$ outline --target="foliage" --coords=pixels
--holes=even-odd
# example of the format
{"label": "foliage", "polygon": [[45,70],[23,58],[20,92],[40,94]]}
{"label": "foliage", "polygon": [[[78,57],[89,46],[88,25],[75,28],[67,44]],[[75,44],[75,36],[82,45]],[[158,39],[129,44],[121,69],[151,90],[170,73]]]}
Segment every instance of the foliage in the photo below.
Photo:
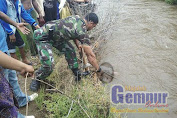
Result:
{"label": "foliage", "polygon": [[169,4],[177,4],[177,0],[165,0],[165,2],[167,2]]}
{"label": "foliage", "polygon": [[44,95],[45,97],[44,92],[44,88],[41,88],[39,94],[40,92],[40,97],[39,95],[37,99],[35,99],[37,105],[39,109],[39,110],[43,110],[43,107]]}

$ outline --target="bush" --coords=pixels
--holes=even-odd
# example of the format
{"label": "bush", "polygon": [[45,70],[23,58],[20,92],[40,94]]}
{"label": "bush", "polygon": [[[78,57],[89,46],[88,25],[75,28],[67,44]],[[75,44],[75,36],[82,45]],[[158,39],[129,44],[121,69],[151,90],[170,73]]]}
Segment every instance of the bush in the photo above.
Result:
{"label": "bush", "polygon": [[[95,87],[86,85],[84,85],[88,82],[83,82],[84,84],[83,83],[84,86],[80,88],[75,87],[70,93],[69,95],[77,101],[75,102],[73,102],[73,105],[71,111],[69,115],[69,118],[82,118],[87,117],[83,110],[81,108],[79,104],[77,103],[79,98],[80,103],[85,110],[86,110],[90,117],[95,118],[104,118],[109,116],[109,99],[105,98],[104,96],[103,90],[97,89],[99,90],[94,90]],[[69,109],[71,108],[72,102],[72,100],[65,96],[58,93],[52,93],[54,94],[49,93],[45,93],[45,98],[47,98],[43,103],[49,115],[47,117],[61,118],[68,115]],[[83,89],[84,88],[86,89]]]}
{"label": "bush", "polygon": [[169,4],[177,4],[177,0],[165,0],[165,2],[167,2]]}

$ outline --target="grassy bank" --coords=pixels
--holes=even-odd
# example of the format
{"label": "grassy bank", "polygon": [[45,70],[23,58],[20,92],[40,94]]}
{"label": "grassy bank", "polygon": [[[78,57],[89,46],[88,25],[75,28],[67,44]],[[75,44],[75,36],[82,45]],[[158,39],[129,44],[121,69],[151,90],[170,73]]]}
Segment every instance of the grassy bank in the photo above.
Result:
{"label": "grassy bank", "polygon": [[165,2],[167,2],[169,4],[177,4],[177,0],[165,0]]}
{"label": "grassy bank", "polygon": [[110,103],[109,94],[106,92],[105,87],[100,84],[102,83],[96,83],[94,82],[92,77],[87,77],[83,79],[80,83],[76,84],[72,73],[67,67],[67,64],[65,60],[64,56],[60,56],[55,55],[55,67],[54,71],[48,78],[48,83],[50,83],[54,86],[59,90],[63,92],[65,94],[62,94],[56,91],[46,91],[46,88],[54,89],[53,88],[45,86],[41,87],[44,88],[40,90],[39,96],[36,101],[38,108],[46,113],[46,118],[66,118],[64,117],[73,118],[85,118],[89,117],[94,118],[114,118],[113,114],[109,113]]}

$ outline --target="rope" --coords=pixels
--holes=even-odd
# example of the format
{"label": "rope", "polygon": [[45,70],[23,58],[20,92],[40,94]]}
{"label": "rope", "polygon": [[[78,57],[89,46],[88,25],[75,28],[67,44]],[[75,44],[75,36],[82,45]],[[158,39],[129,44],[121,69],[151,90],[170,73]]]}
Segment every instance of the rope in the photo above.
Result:
{"label": "rope", "polygon": [[25,88],[26,100],[27,104],[26,105],[26,116],[28,116],[28,101],[27,88],[27,84],[26,86],[27,82],[27,78],[29,73],[26,74],[25,83]]}
{"label": "rope", "polygon": [[79,100],[78,98],[78,103],[79,105],[85,113],[86,114],[88,118],[90,118],[90,117],[81,105]]}
{"label": "rope", "polygon": [[69,117],[69,115],[71,111],[73,105],[73,101],[72,100],[71,106],[69,110],[68,115],[65,117]]}

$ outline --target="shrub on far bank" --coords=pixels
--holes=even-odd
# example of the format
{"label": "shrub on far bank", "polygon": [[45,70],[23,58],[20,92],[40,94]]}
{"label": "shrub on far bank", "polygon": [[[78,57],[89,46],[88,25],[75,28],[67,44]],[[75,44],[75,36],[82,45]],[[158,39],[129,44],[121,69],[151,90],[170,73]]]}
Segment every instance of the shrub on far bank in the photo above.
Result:
{"label": "shrub on far bank", "polygon": [[165,0],[165,2],[167,2],[169,4],[177,4],[177,0]]}

